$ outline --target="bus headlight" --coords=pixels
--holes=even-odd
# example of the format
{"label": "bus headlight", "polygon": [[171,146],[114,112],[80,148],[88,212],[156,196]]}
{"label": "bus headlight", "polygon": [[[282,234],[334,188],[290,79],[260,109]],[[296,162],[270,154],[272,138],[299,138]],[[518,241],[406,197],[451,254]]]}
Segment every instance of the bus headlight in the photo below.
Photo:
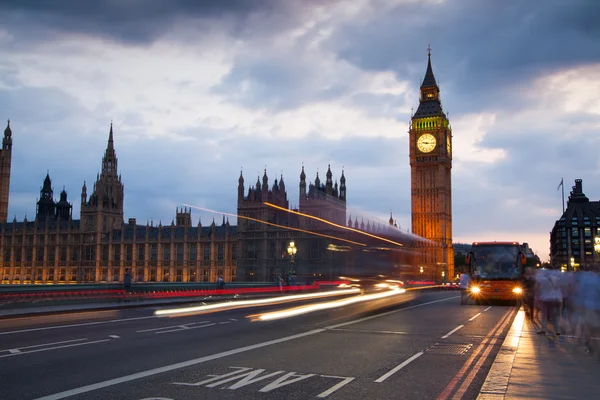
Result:
{"label": "bus headlight", "polygon": [[471,286],[471,291],[472,293],[476,294],[480,292],[480,288],[477,286],[473,286],[472,288]]}
{"label": "bus headlight", "polygon": [[512,291],[513,293],[518,294],[522,294],[522,288],[518,287],[515,287]]}

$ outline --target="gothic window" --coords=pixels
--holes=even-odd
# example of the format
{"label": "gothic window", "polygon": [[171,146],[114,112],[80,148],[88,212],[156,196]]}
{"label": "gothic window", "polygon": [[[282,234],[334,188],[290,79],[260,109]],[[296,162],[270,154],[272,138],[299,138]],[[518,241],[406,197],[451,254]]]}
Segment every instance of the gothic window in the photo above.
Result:
{"label": "gothic window", "polygon": [[132,261],[133,259],[133,245],[131,244],[127,244],[126,247],[126,261]]}
{"label": "gothic window", "polygon": [[181,265],[183,262],[184,257],[183,250],[183,244],[176,244],[176,260],[178,265]]}
{"label": "gothic window", "polygon": [[196,261],[197,257],[197,245],[195,244],[189,244],[189,260],[192,261]]}
{"label": "gothic window", "polygon": [[138,255],[137,260],[141,262],[142,261],[144,261],[145,255],[145,246],[143,245],[137,245],[137,249]]}
{"label": "gothic window", "polygon": [[209,244],[205,244],[204,246],[203,244],[203,260],[206,261],[210,261],[210,246]]}
{"label": "gothic window", "polygon": [[151,261],[157,261],[158,257],[158,247],[156,243],[152,243],[150,246],[151,254]]}
{"label": "gothic window", "polygon": [[170,245],[168,244],[164,245],[163,246],[163,261],[167,261],[166,262],[170,261]]}

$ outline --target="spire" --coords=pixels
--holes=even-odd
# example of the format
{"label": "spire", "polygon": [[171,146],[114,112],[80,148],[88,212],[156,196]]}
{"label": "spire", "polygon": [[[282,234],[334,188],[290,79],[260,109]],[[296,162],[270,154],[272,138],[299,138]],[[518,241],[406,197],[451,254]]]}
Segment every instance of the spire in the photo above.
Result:
{"label": "spire", "polygon": [[12,131],[10,127],[10,119],[8,119],[7,122],[7,126],[4,132],[4,136],[7,137],[11,137],[12,133]]}
{"label": "spire", "polygon": [[346,179],[344,174],[344,170],[342,168],[342,175],[341,173],[340,183],[341,185],[345,185],[346,181]]}
{"label": "spire", "polygon": [[300,177],[301,182],[305,182],[306,178],[306,175],[304,170],[304,166],[302,164],[302,168],[301,172]]}
{"label": "spire", "polygon": [[44,181],[42,192],[47,193],[52,193],[51,180],[49,176],[49,169],[45,178]]}
{"label": "spire", "polygon": [[437,83],[434,76],[432,69],[431,62],[431,49],[432,48],[428,47],[428,63],[425,76],[421,85],[421,88],[428,87],[437,87]]}
{"label": "spire", "polygon": [[330,168],[330,164],[328,164],[328,169],[326,174],[327,182],[332,182],[332,173]]}
{"label": "spire", "polygon": [[111,120],[110,129],[108,142],[108,146],[107,148],[111,150],[114,150],[113,130],[113,124]]}
{"label": "spire", "polygon": [[394,224],[394,220],[392,214],[392,213],[390,210],[390,215],[389,224],[392,225]]}
{"label": "spire", "polygon": [[117,159],[114,147],[113,124],[111,122],[107,147],[102,161],[102,175],[108,174],[117,177]]}

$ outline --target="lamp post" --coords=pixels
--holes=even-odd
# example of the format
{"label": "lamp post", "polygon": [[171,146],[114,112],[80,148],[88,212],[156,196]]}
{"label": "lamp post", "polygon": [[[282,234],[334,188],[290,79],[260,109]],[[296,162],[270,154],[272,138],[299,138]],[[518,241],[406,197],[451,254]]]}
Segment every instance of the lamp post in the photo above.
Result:
{"label": "lamp post", "polygon": [[288,246],[287,251],[290,258],[289,261],[290,261],[290,265],[288,275],[294,275],[295,273],[293,266],[293,265],[297,251],[297,247],[295,245],[294,241],[291,241]]}

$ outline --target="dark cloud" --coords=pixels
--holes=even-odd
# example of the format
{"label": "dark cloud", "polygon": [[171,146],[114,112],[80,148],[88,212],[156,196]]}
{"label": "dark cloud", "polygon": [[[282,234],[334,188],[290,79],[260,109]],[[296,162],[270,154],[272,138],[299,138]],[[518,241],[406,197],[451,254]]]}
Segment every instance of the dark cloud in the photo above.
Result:
{"label": "dark cloud", "polygon": [[460,112],[477,110],[485,107],[503,105],[519,85],[546,71],[598,61],[600,57],[600,48],[597,44],[600,33],[597,17],[600,13],[600,3],[594,0],[577,0],[566,2],[560,0],[483,2],[476,0],[463,0],[433,5],[419,2],[403,4],[374,16],[371,20],[352,21],[336,30],[328,42],[328,47],[350,62],[367,69],[381,70],[394,69],[401,79],[408,79],[417,85],[423,77],[426,59],[425,48],[429,42],[433,46],[432,59],[435,73],[440,81],[445,101]]}
{"label": "dark cloud", "polygon": [[[262,31],[269,31],[283,28],[310,9],[311,5],[323,3],[317,0],[288,1],[270,0],[124,0],[119,1],[107,0],[92,1],[64,0],[49,1],[41,0],[3,0],[0,4],[0,16],[9,29],[24,38],[35,41],[52,39],[54,35],[47,36],[50,32],[59,33],[82,34],[106,38],[132,44],[149,44],[173,28],[175,24],[187,24],[201,31],[209,25],[211,20],[226,21],[220,28],[228,27],[236,35],[243,36]],[[255,15],[273,16],[264,27],[251,24]]]}

